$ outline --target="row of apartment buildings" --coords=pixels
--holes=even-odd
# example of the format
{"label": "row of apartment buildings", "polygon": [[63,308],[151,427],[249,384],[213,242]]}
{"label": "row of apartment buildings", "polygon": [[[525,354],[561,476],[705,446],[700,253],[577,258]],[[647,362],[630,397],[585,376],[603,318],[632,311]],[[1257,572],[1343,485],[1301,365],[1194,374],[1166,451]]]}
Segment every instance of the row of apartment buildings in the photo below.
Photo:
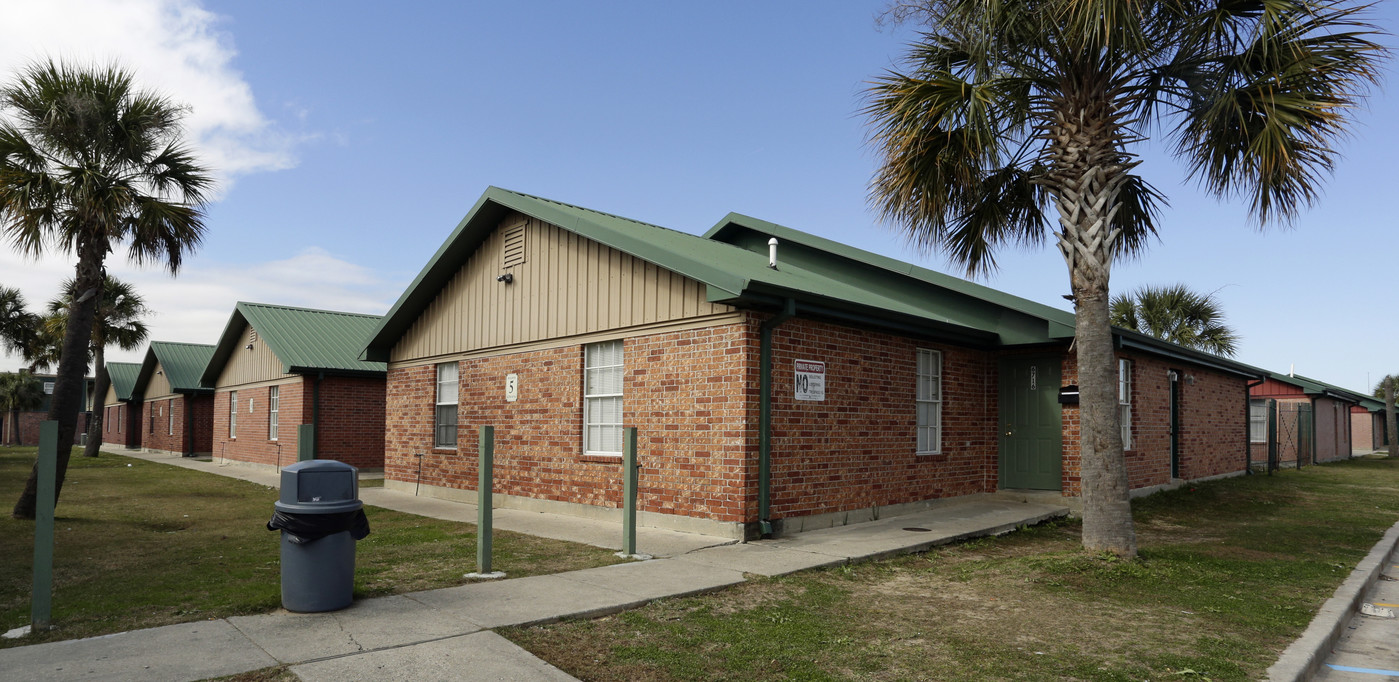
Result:
{"label": "row of apartment buildings", "polygon": [[[1072,313],[744,215],[730,214],[701,237],[508,190],[489,188],[386,315],[382,317],[240,302],[214,345],[152,343],[142,364],[111,363],[104,440],[110,446],[198,454],[259,467],[295,462],[299,451],[384,471],[386,487],[449,499],[476,501],[478,427],[495,427],[495,506],[620,519],[623,431],[635,426],[641,469],[638,506],[645,525],[745,538],[840,524],[923,508],[939,500],[1013,489],[1080,495],[1079,431]],[[1260,462],[1303,464],[1342,458],[1384,442],[1379,401],[1313,380],[1278,374],[1120,329],[1114,332],[1119,368],[1119,407],[1131,485],[1140,494],[1178,482],[1241,474]]]}

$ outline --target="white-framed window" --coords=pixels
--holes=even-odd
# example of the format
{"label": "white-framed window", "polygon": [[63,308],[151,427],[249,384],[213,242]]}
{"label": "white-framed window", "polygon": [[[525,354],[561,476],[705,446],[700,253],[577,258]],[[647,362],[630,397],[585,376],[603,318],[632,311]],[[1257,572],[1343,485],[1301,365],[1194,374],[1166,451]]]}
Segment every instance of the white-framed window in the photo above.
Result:
{"label": "white-framed window", "polygon": [[1267,443],[1268,414],[1267,407],[1267,399],[1251,399],[1249,403],[1249,430],[1251,443]]}
{"label": "white-framed window", "polygon": [[458,417],[459,373],[458,362],[437,364],[436,400],[434,434],[434,448],[455,449],[457,445]]}
{"label": "white-framed window", "polygon": [[936,350],[926,349],[917,349],[917,380],[916,401],[917,423],[917,454],[937,454],[941,452],[941,414],[942,402],[941,369],[942,352]]}
{"label": "white-framed window", "polygon": [[269,388],[269,440],[278,441],[279,409],[279,386],[273,386]]}
{"label": "white-framed window", "polygon": [[1131,359],[1119,358],[1119,389],[1118,393],[1119,405],[1119,414],[1122,442],[1124,450],[1132,449],[1132,375],[1133,363]]}
{"label": "white-framed window", "polygon": [[43,390],[44,394],[48,395],[52,395],[54,391],[55,381],[44,381],[43,384]]}
{"label": "white-framed window", "polygon": [[122,433],[122,406],[116,406],[116,429],[117,433]]}
{"label": "white-framed window", "polygon": [[149,427],[148,432],[154,435],[157,415],[160,406],[152,402],[149,406]]}
{"label": "white-framed window", "polygon": [[231,391],[229,395],[230,412],[229,415],[229,438],[232,439],[236,438],[238,406],[238,398],[237,391]]}
{"label": "white-framed window", "polygon": [[623,375],[624,361],[622,340],[589,344],[585,345],[583,449],[585,454],[622,455],[623,426]]}
{"label": "white-framed window", "polygon": [[174,399],[172,398],[167,401],[168,435],[174,435]]}

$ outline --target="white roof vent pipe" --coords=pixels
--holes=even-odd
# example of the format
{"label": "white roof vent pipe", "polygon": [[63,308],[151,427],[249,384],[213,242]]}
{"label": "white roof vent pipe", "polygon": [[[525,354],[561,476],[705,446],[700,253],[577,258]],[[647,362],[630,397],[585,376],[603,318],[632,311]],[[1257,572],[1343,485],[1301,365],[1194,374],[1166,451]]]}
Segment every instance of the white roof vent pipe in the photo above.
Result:
{"label": "white roof vent pipe", "polygon": [[775,270],[777,269],[777,252],[778,240],[774,237],[769,239],[768,243],[769,249],[769,263],[768,267]]}

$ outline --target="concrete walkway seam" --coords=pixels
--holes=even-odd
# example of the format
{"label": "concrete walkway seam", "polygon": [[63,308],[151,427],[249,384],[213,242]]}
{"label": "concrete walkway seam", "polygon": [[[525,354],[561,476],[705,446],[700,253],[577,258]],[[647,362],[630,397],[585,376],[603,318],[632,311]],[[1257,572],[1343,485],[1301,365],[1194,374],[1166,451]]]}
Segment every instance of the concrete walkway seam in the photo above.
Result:
{"label": "concrete walkway seam", "polygon": [[1324,603],[1301,637],[1294,641],[1267,672],[1267,679],[1273,682],[1302,682],[1314,677],[1341,636],[1364,597],[1379,579],[1391,554],[1399,544],[1399,523],[1395,523],[1386,533],[1337,590],[1333,597]]}

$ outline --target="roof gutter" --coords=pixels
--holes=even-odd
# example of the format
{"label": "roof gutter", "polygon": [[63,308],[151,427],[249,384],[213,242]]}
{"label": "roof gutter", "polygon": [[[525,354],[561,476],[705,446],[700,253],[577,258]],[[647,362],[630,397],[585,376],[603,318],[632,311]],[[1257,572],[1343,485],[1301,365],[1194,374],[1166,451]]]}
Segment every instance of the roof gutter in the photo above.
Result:
{"label": "roof gutter", "polygon": [[773,533],[770,519],[771,433],[772,342],[773,332],[776,328],[788,320],[796,316],[796,301],[787,297],[783,302],[783,308],[777,315],[763,322],[760,328],[760,417],[759,488],[759,529],[762,536],[769,536]]}
{"label": "roof gutter", "polygon": [[1138,334],[1131,337],[1116,328],[1113,332],[1118,348],[1138,350],[1156,355],[1174,359],[1226,373],[1251,379],[1260,378],[1258,373],[1245,366],[1201,352],[1193,351],[1178,346],[1174,344]]}
{"label": "roof gutter", "polygon": [[[958,346],[976,346],[999,345],[999,338],[997,334],[946,322],[928,321],[920,322],[915,317],[904,321],[890,317],[837,308],[812,302],[804,301],[800,303],[803,316],[821,318],[857,326],[863,329],[875,329],[907,335],[928,338]],[[796,300],[788,293],[776,294],[751,293],[736,301],[730,301],[731,305],[761,306],[765,307],[784,306],[789,301],[796,305]]]}

